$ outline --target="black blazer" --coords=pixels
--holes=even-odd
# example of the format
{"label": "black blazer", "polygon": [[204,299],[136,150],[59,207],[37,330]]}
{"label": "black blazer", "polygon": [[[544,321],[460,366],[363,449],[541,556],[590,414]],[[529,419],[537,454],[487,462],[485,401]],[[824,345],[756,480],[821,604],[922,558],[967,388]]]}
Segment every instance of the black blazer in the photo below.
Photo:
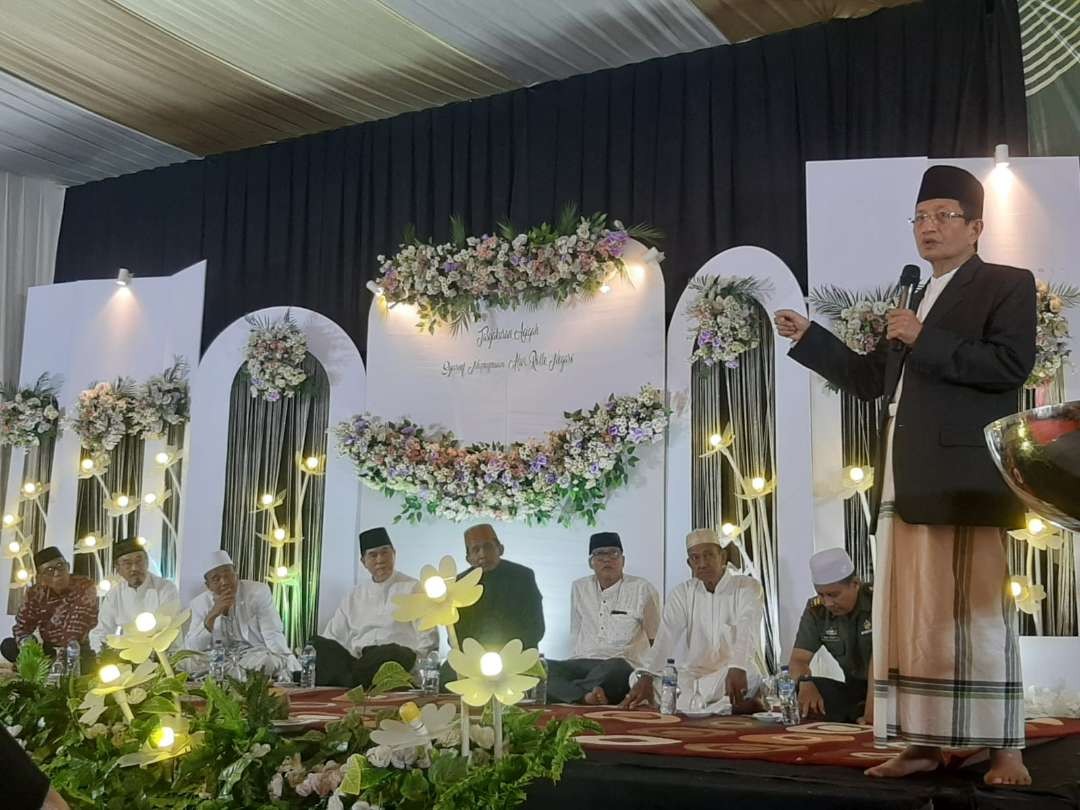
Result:
{"label": "black blazer", "polygon": [[[1037,313],[1034,277],[1028,270],[985,263],[975,255],[963,264],[934,304],[913,347],[894,351],[883,338],[871,354],[859,355],[825,329],[814,323],[788,355],[852,395],[869,401],[885,395],[891,402],[906,360],[904,385],[894,425],[893,460],[896,511],[905,522],[914,524],[994,526],[1012,528],[1023,526],[1024,509],[1008,489],[993,463],[983,437],[984,426],[1019,409],[1019,392],[1034,366]],[[884,477],[885,443],[883,433],[875,463],[875,481],[871,496],[871,532],[875,531]],[[880,428],[885,429],[886,409]]]}

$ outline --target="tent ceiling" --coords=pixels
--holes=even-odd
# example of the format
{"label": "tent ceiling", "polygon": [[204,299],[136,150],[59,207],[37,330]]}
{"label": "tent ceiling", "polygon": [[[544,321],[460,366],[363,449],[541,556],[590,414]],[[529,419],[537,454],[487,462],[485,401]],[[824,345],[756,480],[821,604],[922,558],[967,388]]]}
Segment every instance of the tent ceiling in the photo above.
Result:
{"label": "tent ceiling", "polygon": [[508,90],[544,81],[727,43],[838,17],[857,16],[913,0],[544,0],[247,0],[241,3],[197,0],[0,0],[0,170],[48,177],[68,185],[197,156],[228,151]]}

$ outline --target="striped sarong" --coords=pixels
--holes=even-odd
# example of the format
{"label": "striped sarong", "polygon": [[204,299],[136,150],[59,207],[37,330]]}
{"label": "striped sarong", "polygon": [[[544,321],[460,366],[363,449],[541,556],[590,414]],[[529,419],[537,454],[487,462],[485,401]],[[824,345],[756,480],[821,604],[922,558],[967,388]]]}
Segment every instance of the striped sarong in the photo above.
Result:
{"label": "striped sarong", "polygon": [[877,526],[873,611],[874,637],[874,732],[879,743],[895,738],[915,744],[945,747],[1023,748],[1024,744],[1023,684],[1013,602],[1009,595],[1005,532],[997,527],[920,525],[907,524],[895,513],[892,456],[893,420],[889,419],[886,430],[887,446],[882,503]]}

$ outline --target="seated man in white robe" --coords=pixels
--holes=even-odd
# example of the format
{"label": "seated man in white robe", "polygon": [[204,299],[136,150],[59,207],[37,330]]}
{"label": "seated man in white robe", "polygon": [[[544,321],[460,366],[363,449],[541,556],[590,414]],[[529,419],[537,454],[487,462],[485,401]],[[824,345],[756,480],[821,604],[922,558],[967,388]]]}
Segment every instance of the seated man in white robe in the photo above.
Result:
{"label": "seated man in white robe", "polygon": [[657,632],[660,620],[659,596],[655,588],[645,579],[624,574],[625,559],[620,536],[614,532],[601,532],[591,535],[589,543],[589,565],[595,574],[574,581],[571,596],[571,631],[573,646],[572,658],[564,661],[548,661],[548,702],[599,705],[622,702],[629,690],[628,680],[635,667],[640,667]]}
{"label": "seated man in white robe", "polygon": [[114,544],[112,551],[114,569],[121,578],[121,582],[107,593],[100,605],[97,624],[89,634],[89,644],[94,651],[101,651],[107,636],[120,633],[123,626],[133,621],[138,614],[145,612],[154,612],[166,605],[180,602],[178,589],[173,582],[151,574],[149,557],[143,545],[135,538],[128,538]]}
{"label": "seated man in white robe", "polygon": [[419,655],[425,655],[439,646],[436,629],[420,633],[412,622],[399,622],[392,616],[396,608],[394,596],[411,594],[418,580],[395,571],[396,553],[386,529],[379,527],[364,531],[359,536],[362,563],[369,576],[361,575],[361,581],[340,605],[321,635],[311,639],[317,653],[316,682],[319,686],[368,687],[381,665],[390,661],[398,661],[407,671],[412,669]]}
{"label": "seated man in white robe", "polygon": [[[722,710],[726,697],[735,713],[758,711],[761,703],[755,698],[763,680],[755,661],[758,654],[763,613],[763,591],[759,582],[728,567],[732,549],[711,529],[695,529],[686,538],[688,562],[693,577],[674,588],[665,605],[659,631],[642,668],[631,676],[631,691],[621,706],[631,709],[646,703],[659,703],[661,675],[668,659],[673,657],[679,673],[678,711]],[[676,651],[685,651],[682,659],[676,658]]]}
{"label": "seated man in white robe", "polygon": [[186,649],[202,653],[210,652],[216,641],[221,641],[235,670],[229,673],[235,677],[241,677],[244,670],[258,670],[270,676],[288,677],[288,673],[299,670],[299,664],[292,654],[285,637],[282,620],[274,605],[270,588],[264,583],[240,579],[229,555],[221,549],[211,555],[204,577],[207,590],[191,602],[191,619],[185,642]]}

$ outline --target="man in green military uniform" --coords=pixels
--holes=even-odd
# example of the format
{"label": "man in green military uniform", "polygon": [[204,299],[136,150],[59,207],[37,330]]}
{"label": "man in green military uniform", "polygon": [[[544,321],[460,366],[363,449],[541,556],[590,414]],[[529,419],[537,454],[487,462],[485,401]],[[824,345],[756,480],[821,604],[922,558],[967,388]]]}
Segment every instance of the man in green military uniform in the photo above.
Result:
{"label": "man in green military uniform", "polygon": [[[812,579],[818,595],[809,600],[801,618],[789,665],[790,675],[799,683],[799,702],[803,718],[835,722],[864,722],[868,693],[868,677],[872,653],[872,587],[861,582],[854,572],[854,566],[846,550],[835,548],[816,553],[810,560]],[[845,682],[812,675],[810,665],[815,652],[823,645],[843,669]]]}

